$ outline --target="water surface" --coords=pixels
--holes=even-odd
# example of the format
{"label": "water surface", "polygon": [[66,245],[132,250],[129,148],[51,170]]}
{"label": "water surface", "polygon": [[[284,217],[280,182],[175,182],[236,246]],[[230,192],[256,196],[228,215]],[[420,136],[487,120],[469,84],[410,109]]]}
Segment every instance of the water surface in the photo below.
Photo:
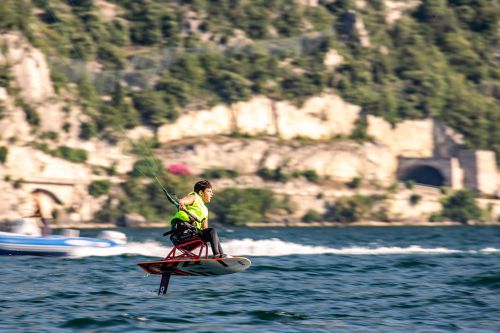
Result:
{"label": "water surface", "polygon": [[[167,296],[156,296],[160,276],[146,274],[137,266],[136,262],[156,260],[167,253],[169,246],[159,229],[124,229],[131,243],[124,251],[112,255],[85,251],[77,258],[57,258],[0,256],[0,332],[298,332],[500,332],[500,227],[424,227],[360,228],[236,228],[220,230],[225,251],[234,255],[245,255],[252,260],[253,266],[243,273],[214,277],[172,277]],[[99,230],[84,230],[82,236],[96,236]]]}

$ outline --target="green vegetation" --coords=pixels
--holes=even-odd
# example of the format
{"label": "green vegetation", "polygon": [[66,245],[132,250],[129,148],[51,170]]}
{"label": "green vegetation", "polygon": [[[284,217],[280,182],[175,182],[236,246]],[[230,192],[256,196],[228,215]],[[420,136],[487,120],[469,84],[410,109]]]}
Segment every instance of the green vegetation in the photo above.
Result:
{"label": "green vegetation", "polygon": [[429,221],[434,222],[440,222],[448,220],[454,221],[466,224],[470,221],[483,221],[488,212],[483,211],[477,204],[476,202],[474,193],[466,190],[461,190],[457,191],[451,192],[442,200],[442,211],[433,213],[429,218]]}
{"label": "green vegetation", "polygon": [[81,149],[73,148],[65,146],[60,146],[55,149],[50,149],[47,143],[44,142],[40,143],[32,143],[33,147],[42,151],[47,154],[67,160],[71,162],[78,163],[85,163],[87,160],[87,151]]}
{"label": "green vegetation", "polygon": [[8,152],[8,148],[4,146],[1,146],[0,149],[0,163],[3,164],[7,161]]}
{"label": "green vegetation", "polygon": [[[75,83],[80,105],[87,119],[80,124],[80,137],[87,140],[98,136],[114,143],[120,131],[142,125],[157,127],[176,120],[183,110],[208,108],[218,103],[233,103],[250,99],[254,94],[264,95],[276,101],[287,100],[300,104],[309,97],[325,92],[340,94],[346,101],[362,106],[362,115],[380,115],[392,124],[407,119],[435,118],[442,121],[464,135],[466,148],[493,149],[500,161],[500,69],[498,59],[500,3],[488,0],[422,0],[417,7],[391,25],[386,24],[387,8],[382,0],[369,1],[360,9],[353,0],[321,1],[314,7],[287,0],[213,0],[209,1],[191,0],[174,1],[154,0],[107,0],[117,7],[115,17],[105,17],[94,0],[3,0],[0,9],[0,32],[19,31],[36,47],[42,50],[50,60],[51,76],[56,92],[75,91],[71,83]],[[157,219],[164,214],[164,200],[147,177],[160,174],[179,190],[189,190],[190,177],[167,176],[163,167],[150,166],[146,158],[137,162],[130,179],[119,186],[124,195],[108,202],[101,216],[120,218],[126,212],[138,212],[150,219]],[[384,218],[384,211],[374,198],[355,196],[341,199],[324,215],[331,220],[348,222],[366,218]],[[461,221],[478,219],[480,215],[469,194],[454,193],[444,202],[442,216]],[[257,174],[267,181],[286,182],[292,177],[302,176],[314,183],[321,181],[313,170],[287,174],[281,166],[273,170],[261,169]],[[87,159],[85,151],[62,146],[53,150],[43,141],[34,145],[50,154],[80,163]],[[35,108],[17,97],[17,103],[23,110],[29,123],[36,128],[40,123],[40,115]],[[362,46],[358,32],[348,23],[354,16],[365,23],[370,41],[370,47]],[[358,120],[350,139],[368,142],[366,117]],[[325,66],[324,59],[329,49],[335,49],[345,61],[333,70]],[[0,87],[14,89],[9,64],[1,64],[0,69]],[[209,178],[237,177],[235,170],[214,169],[205,171],[203,176]],[[240,223],[229,211],[220,208],[219,219]],[[80,61],[91,63],[103,70],[93,73],[83,71]],[[246,220],[262,219],[269,210],[258,208],[265,211],[241,217]],[[40,139],[58,140],[54,133],[41,133]],[[355,189],[361,187],[362,179],[353,179],[348,186]],[[242,195],[260,207],[251,191]],[[410,203],[418,204],[418,196],[411,196]],[[410,181],[405,184],[410,190],[415,185]],[[70,131],[69,122],[63,130]],[[0,119],[4,108],[0,104]]]}
{"label": "green vegetation", "polygon": [[133,168],[131,172],[131,176],[137,178],[141,177],[145,177],[154,178],[154,176],[159,174],[161,175],[165,173],[165,169],[161,161],[157,159],[150,157],[152,158],[144,158],[139,160],[134,163]]}
{"label": "green vegetation", "polygon": [[279,201],[270,190],[262,189],[243,189],[227,188],[218,192],[211,205],[211,211],[216,216],[212,219],[224,224],[239,225],[249,222],[256,222],[265,221],[268,214],[277,209],[293,210],[292,203],[286,200]]}
{"label": "green vegetation", "polygon": [[20,189],[21,188],[23,183],[24,183],[24,179],[16,179],[12,184],[13,188],[18,189]]}
{"label": "green vegetation", "polygon": [[0,101],[0,121],[5,115],[5,105],[3,101]]}
{"label": "green vegetation", "polygon": [[316,171],[311,169],[307,170],[301,171],[296,171],[292,172],[292,177],[303,177],[310,182],[315,183],[317,183],[316,184],[320,182],[320,178]]}
{"label": "green vegetation", "polygon": [[405,182],[405,187],[410,190],[411,190],[415,187],[416,183],[414,180],[409,180]]}
{"label": "green vegetation", "polygon": [[26,121],[31,125],[36,127],[39,126],[40,122],[40,117],[39,115],[34,108],[23,100],[19,98],[16,100],[16,104],[20,107],[21,107],[24,112],[26,117]]}
{"label": "green vegetation", "polygon": [[322,214],[317,211],[313,209],[309,209],[304,215],[302,218],[302,221],[305,222],[316,222],[323,221],[323,217]]}
{"label": "green vegetation", "polygon": [[369,196],[355,195],[348,197],[341,197],[332,205],[327,205],[327,211],[324,216],[325,220],[330,221],[345,223],[355,222],[368,219],[386,221],[387,219],[385,207],[379,203],[385,199],[383,196],[375,195]]}
{"label": "green vegetation", "polygon": [[348,188],[353,189],[358,189],[361,185],[363,181],[360,177],[356,177],[351,180],[351,181],[346,184]]}
{"label": "green vegetation", "polygon": [[111,186],[111,182],[107,180],[96,180],[98,181],[94,181],[89,185],[88,190],[89,194],[94,197],[99,197],[99,196],[107,194]]}
{"label": "green vegetation", "polygon": [[211,169],[206,170],[201,174],[201,178],[208,179],[214,179],[229,178],[233,179],[237,177],[238,175],[238,171],[229,169],[219,168],[213,168]]}
{"label": "green vegetation", "polygon": [[0,64],[0,87],[2,87],[8,89],[9,89],[10,85],[10,81],[12,80],[12,75],[10,71],[10,69],[8,65],[4,63],[5,64]]}
{"label": "green vegetation", "polygon": [[476,203],[474,194],[472,192],[464,190],[456,191],[456,192],[445,198],[442,202],[443,208],[441,214],[444,217],[450,220],[460,222],[465,224],[469,221],[483,221],[483,213],[480,207]]}
{"label": "green vegetation", "polygon": [[[150,178],[156,176],[161,183],[166,185],[171,192],[178,193],[182,196],[190,192],[195,181],[193,177],[183,177],[173,176],[166,173],[162,164],[158,161],[158,167],[155,169],[149,169],[149,163],[145,165],[146,161],[143,160],[136,163],[130,176],[122,183],[114,194],[110,195],[107,201],[95,216],[96,221],[103,222],[115,222],[123,220],[127,213],[137,213],[145,217],[147,221],[154,222],[158,222],[166,220],[176,212],[175,207],[167,201],[157,182]],[[141,172],[134,171],[141,168]],[[157,170],[157,173],[152,173]]]}
{"label": "green vegetation", "polygon": [[54,141],[57,141],[59,138],[59,133],[52,131],[46,131],[48,132],[43,132],[40,134],[40,138],[42,139],[46,139]]}
{"label": "green vegetation", "polygon": [[85,150],[81,149],[77,149],[65,146],[61,146],[52,151],[53,155],[60,158],[76,163],[82,163],[86,162],[87,158],[87,153]]}
{"label": "green vegetation", "polygon": [[412,194],[409,199],[410,204],[414,206],[415,205],[416,205],[420,202],[422,198],[421,195],[417,194]]}
{"label": "green vegetation", "polygon": [[[499,25],[500,3],[487,0],[460,1],[423,0],[417,8],[389,26],[385,20],[387,9],[382,1],[370,1],[362,8],[357,8],[354,1],[320,1],[316,8],[285,0],[267,1],[239,1],[215,0],[208,2],[193,0],[166,2],[162,0],[110,1],[117,6],[117,16],[105,19],[95,1],[4,0],[0,12],[0,31],[20,30],[37,47],[58,60],[50,64],[56,90],[76,78],[81,97],[80,102],[92,121],[82,128],[82,138],[92,137],[95,131],[106,134],[123,127],[130,128],[142,123],[158,126],[175,120],[181,109],[192,107],[201,108],[222,102],[231,103],[248,99],[255,94],[264,94],[276,100],[290,100],[300,103],[308,97],[327,91],[338,93],[345,99],[362,107],[364,113],[382,116],[393,124],[403,119],[438,118],[464,135],[469,148],[494,149],[500,159],[500,84],[500,67],[495,57]],[[96,76],[81,75],[74,63],[63,60],[68,58],[98,62],[105,70]],[[370,48],[361,46],[359,34],[348,23],[353,14],[365,23],[370,41]],[[326,68],[323,62],[326,51],[335,48],[345,61],[333,71]],[[370,140],[366,133],[366,123],[360,120],[351,138],[357,140]],[[238,30],[253,40],[253,44],[234,43]],[[0,86],[8,85],[7,72],[0,67]],[[112,102],[102,102],[101,94],[115,94]],[[28,108],[27,116],[36,125],[36,117]],[[185,19],[195,16],[197,24]],[[126,67],[134,72],[119,72]]]}
{"label": "green vegetation", "polygon": [[285,173],[282,167],[277,167],[277,168],[273,170],[265,168],[262,168],[257,171],[257,175],[263,179],[263,180],[277,182],[286,182],[289,180],[290,176]]}

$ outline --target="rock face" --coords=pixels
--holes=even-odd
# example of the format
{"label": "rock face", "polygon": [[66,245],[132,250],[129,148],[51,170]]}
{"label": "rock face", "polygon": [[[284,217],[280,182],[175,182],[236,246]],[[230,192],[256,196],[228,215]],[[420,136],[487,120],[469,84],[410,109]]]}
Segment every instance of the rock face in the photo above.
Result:
{"label": "rock face", "polygon": [[[99,209],[102,200],[89,196],[87,188],[94,178],[101,178],[92,171],[96,167],[114,167],[117,172],[124,173],[129,172],[136,158],[124,154],[122,147],[114,146],[98,140],[83,141],[79,139],[79,131],[80,123],[84,118],[78,107],[69,105],[62,101],[62,97],[55,94],[45,56],[38,50],[33,48],[19,33],[0,34],[0,42],[6,46],[6,54],[0,54],[0,64],[7,64],[12,75],[11,88],[19,88],[17,95],[10,95],[5,88],[0,88],[0,101],[4,110],[4,116],[0,121],[0,145],[8,147],[7,162],[0,165],[0,220],[14,220],[23,215],[32,214],[30,193],[37,189],[44,189],[55,195],[62,201],[65,208],[73,211],[68,218],[76,222],[91,219],[95,211]],[[33,133],[33,128],[28,124],[24,110],[16,103],[16,99],[20,99],[40,115],[40,123],[37,129],[38,133],[49,132],[56,132],[59,137],[48,142],[48,148],[53,149],[62,145],[74,148],[84,149],[89,156],[86,164],[76,164],[49,155],[31,147],[33,142],[40,143]],[[65,99],[69,101],[75,98],[66,92]],[[68,130],[62,130],[65,125]]]}
{"label": "rock face", "polygon": [[386,9],[386,22],[390,25],[402,17],[403,13],[406,11],[416,8],[421,2],[420,0],[403,0],[405,1],[397,0],[384,0],[384,5]]}
{"label": "rock face", "polygon": [[367,118],[368,122],[368,127],[367,131],[369,135],[373,137],[375,141],[385,145],[396,155],[403,157],[417,157],[424,158],[433,156],[434,148],[433,129],[434,121],[430,119],[422,120],[410,120],[399,123],[393,128],[390,124],[381,118],[369,115]]}
{"label": "rock face", "polygon": [[348,103],[335,95],[323,95],[311,98],[305,102],[303,106],[299,108],[288,102],[276,102],[264,97],[255,97],[249,101],[237,103],[229,107],[219,105],[209,110],[190,112],[180,117],[176,123],[164,125],[158,129],[158,139],[161,144],[190,137],[213,135],[235,134],[256,135],[274,135],[286,140],[297,138],[303,138],[317,140],[324,140],[341,135],[349,135],[353,130],[360,111],[360,107]]}
{"label": "rock face", "polygon": [[343,181],[349,181],[357,177],[379,181],[387,184],[393,181],[397,166],[397,159],[386,147],[370,143],[359,144],[351,142],[340,142],[301,144],[294,142],[283,142],[273,139],[246,140],[230,139],[223,140],[209,140],[202,142],[185,144],[161,150],[161,158],[166,166],[176,163],[186,164],[193,172],[198,173],[209,168],[222,168],[238,170],[242,174],[252,174],[263,168],[273,170],[279,167],[288,172],[314,170],[317,175]]}
{"label": "rock face", "polygon": [[30,46],[20,34],[15,33],[1,35],[0,42],[4,43],[8,50],[4,61],[11,66],[11,71],[15,79],[16,86],[22,89],[20,94],[23,99],[29,102],[36,103],[42,102],[53,95],[54,91],[50,77],[50,71],[45,56],[41,51]]}
{"label": "rock face", "polygon": [[161,126],[157,132],[157,138],[160,143],[165,143],[170,141],[177,140],[187,137],[195,137],[201,135],[209,135],[230,134],[233,130],[233,124],[231,111],[228,107],[219,105],[209,110],[202,110],[194,112],[189,112],[182,115],[176,123]]}
{"label": "rock face", "polygon": [[286,140],[298,137],[317,140],[324,140],[341,135],[349,135],[353,130],[361,108],[343,101],[340,97],[333,95],[324,95],[311,98],[305,102],[302,108],[297,108],[286,102],[281,102],[277,103],[276,108],[279,137]]}

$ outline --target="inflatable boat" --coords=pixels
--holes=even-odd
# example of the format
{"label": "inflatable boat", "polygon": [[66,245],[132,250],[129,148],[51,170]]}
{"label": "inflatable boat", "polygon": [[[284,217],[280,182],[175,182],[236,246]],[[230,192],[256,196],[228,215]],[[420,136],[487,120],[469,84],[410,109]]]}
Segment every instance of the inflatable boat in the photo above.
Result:
{"label": "inflatable boat", "polygon": [[49,256],[70,256],[77,255],[83,251],[98,255],[114,249],[118,250],[126,244],[126,235],[120,232],[107,230],[100,233],[97,238],[79,237],[79,230],[69,229],[63,230],[61,235],[41,236],[39,231],[35,225],[21,221],[13,230],[13,232],[0,232],[0,255],[26,255]]}
{"label": "inflatable boat", "polygon": [[94,249],[98,252],[102,252],[102,250],[121,247],[125,244],[119,240],[110,239],[104,235],[99,238],[75,237],[67,237],[63,235],[41,236],[31,236],[7,232],[0,232],[0,255],[27,255],[50,256],[68,256],[77,255],[79,250]]}

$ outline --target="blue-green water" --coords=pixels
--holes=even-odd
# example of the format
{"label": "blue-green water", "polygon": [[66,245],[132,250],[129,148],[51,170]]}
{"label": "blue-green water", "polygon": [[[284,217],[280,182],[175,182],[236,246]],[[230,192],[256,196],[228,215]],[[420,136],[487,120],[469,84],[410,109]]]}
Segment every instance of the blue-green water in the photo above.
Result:
{"label": "blue-green water", "polygon": [[[216,277],[173,277],[167,296],[157,296],[159,276],[147,275],[137,266],[136,262],[153,260],[164,255],[169,247],[159,229],[125,229],[131,245],[118,255],[99,256],[85,255],[79,258],[0,257],[0,332],[500,332],[500,227],[400,228],[240,228],[220,230],[225,251],[235,255],[246,255],[254,263],[246,272]],[[98,230],[85,230],[82,235],[95,236]]]}

